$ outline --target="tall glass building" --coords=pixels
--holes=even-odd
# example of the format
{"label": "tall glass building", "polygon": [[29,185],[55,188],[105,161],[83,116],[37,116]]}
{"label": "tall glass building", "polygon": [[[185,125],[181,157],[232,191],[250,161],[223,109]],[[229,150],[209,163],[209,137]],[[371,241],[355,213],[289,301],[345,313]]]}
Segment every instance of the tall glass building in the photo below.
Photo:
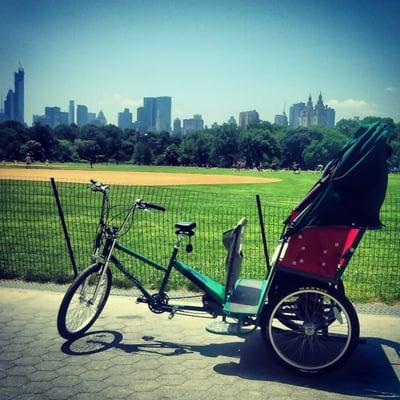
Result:
{"label": "tall glass building", "polygon": [[143,110],[141,110],[141,115],[140,121],[138,116],[138,122],[139,120],[143,130],[155,131],[156,132],[166,131],[171,132],[171,107],[172,101],[171,97],[163,96],[165,97],[144,97],[143,102]]}
{"label": "tall glass building", "polygon": [[156,97],[156,112],[155,127],[158,132],[164,131],[171,132],[171,97]]}
{"label": "tall glass building", "polygon": [[14,75],[14,92],[10,89],[7,94],[6,99],[4,102],[4,120],[14,120],[18,121],[24,125],[24,69],[20,66],[18,70]]}
{"label": "tall glass building", "polygon": [[77,112],[77,125],[80,127],[86,125],[88,122],[88,110],[87,106],[83,105],[77,105],[76,114]]}
{"label": "tall glass building", "polygon": [[14,119],[24,124],[24,69],[20,66],[17,73],[15,71],[15,82],[14,103]]}

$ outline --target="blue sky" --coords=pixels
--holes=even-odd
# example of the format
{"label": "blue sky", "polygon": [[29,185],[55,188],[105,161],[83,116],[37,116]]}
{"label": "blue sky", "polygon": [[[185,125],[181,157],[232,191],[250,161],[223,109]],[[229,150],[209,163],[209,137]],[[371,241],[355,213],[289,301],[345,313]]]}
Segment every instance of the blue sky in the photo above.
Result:
{"label": "blue sky", "polygon": [[274,1],[163,0],[99,1],[0,0],[0,92],[4,96],[13,85],[13,73],[21,62],[25,70],[25,119],[30,125],[33,114],[43,114],[45,105],[59,106],[67,112],[69,99],[74,99],[76,104],[87,104],[90,111],[97,112],[102,109],[109,123],[117,123],[117,113],[128,106],[135,113],[144,96],[172,96],[172,117],[188,118],[197,113],[202,114],[206,123],[224,122],[232,115],[237,119],[240,111],[257,109],[261,119],[272,121],[275,114],[281,113],[285,103],[287,114],[291,103],[306,101],[310,92],[315,100],[321,90],[325,102],[337,110],[337,118],[372,115],[388,116],[400,121],[400,1],[396,0]]}

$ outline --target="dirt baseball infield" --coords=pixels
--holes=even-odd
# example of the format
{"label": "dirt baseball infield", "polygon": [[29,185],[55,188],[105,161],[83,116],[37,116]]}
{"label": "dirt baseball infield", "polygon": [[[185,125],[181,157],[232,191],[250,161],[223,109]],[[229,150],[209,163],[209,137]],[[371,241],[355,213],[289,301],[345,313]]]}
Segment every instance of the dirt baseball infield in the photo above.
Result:
{"label": "dirt baseball infield", "polygon": [[19,168],[0,168],[0,179],[37,180],[47,180],[53,177],[57,180],[81,182],[85,183],[93,179],[109,184],[141,185],[146,186],[174,185],[219,184],[272,183],[280,181],[280,179],[247,176],[227,175],[199,174],[169,173],[145,172],[108,171],[88,170],[69,170],[47,169]]}

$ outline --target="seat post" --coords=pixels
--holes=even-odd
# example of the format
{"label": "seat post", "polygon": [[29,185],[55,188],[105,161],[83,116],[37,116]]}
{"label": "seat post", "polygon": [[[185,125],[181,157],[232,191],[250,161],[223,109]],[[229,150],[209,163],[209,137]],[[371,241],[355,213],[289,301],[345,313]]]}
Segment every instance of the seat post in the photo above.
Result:
{"label": "seat post", "polygon": [[163,293],[165,289],[169,279],[177,255],[179,251],[180,247],[182,241],[185,236],[190,237],[194,235],[193,229],[197,226],[195,222],[180,222],[175,224],[177,239],[174,246],[168,265],[167,269],[160,287],[160,293]]}

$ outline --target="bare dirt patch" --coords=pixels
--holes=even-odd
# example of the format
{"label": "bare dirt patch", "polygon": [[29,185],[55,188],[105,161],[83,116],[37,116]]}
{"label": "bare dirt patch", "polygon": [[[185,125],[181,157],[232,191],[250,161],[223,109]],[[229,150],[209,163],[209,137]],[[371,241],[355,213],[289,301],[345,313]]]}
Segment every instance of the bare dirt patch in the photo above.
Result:
{"label": "bare dirt patch", "polygon": [[146,186],[175,185],[220,184],[268,183],[277,182],[281,179],[246,176],[228,175],[198,174],[170,173],[146,172],[108,171],[84,170],[69,170],[18,168],[0,168],[0,179],[35,180],[47,180],[53,177],[57,180],[82,182],[87,183],[91,178],[109,184],[141,185]]}

